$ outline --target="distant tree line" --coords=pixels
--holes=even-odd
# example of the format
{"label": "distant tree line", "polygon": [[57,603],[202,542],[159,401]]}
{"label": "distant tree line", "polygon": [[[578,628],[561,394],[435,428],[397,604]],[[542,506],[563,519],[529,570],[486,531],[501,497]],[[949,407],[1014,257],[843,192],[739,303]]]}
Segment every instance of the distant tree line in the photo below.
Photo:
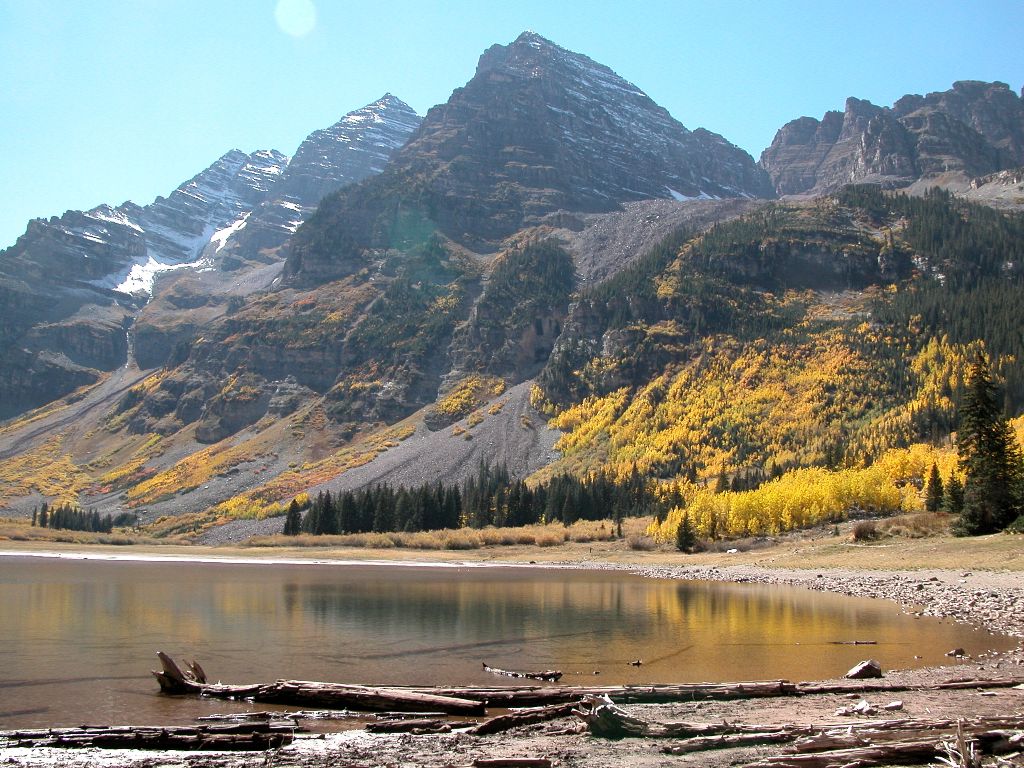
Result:
{"label": "distant tree line", "polygon": [[482,461],[476,473],[461,484],[437,482],[410,487],[381,484],[355,491],[320,492],[304,512],[297,500],[293,500],[286,514],[284,533],[289,536],[304,533],[313,535],[403,531],[410,532],[460,528],[515,527],[539,523],[561,522],[568,525],[578,520],[621,519],[628,516],[664,514],[663,503],[656,498],[649,483],[636,471],[622,481],[602,472],[584,479],[564,474],[532,487],[521,480],[512,478],[504,465],[494,466]]}
{"label": "distant tree line", "polygon": [[40,508],[33,508],[32,526],[46,528],[93,532],[110,533],[116,525],[117,527],[136,524],[139,518],[133,513],[121,513],[116,516],[108,515],[100,516],[95,509],[87,511],[67,503],[51,507],[45,501]]}

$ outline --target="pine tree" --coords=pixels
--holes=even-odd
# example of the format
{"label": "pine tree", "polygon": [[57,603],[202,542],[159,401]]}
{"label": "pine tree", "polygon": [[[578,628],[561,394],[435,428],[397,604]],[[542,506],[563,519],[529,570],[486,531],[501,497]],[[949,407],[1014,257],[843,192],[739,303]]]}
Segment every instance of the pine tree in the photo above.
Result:
{"label": "pine tree", "polygon": [[963,485],[954,472],[945,485],[945,494],[942,508],[944,512],[958,516],[963,512],[964,496]]}
{"label": "pine tree", "polygon": [[1000,407],[1001,399],[992,380],[987,360],[979,355],[971,366],[961,411],[957,443],[960,465],[965,474],[963,510],[955,527],[957,535],[979,535],[995,532],[1009,525],[1020,513],[1021,454]]}
{"label": "pine tree", "polygon": [[297,500],[293,498],[287,511],[283,531],[284,535],[292,536],[300,534],[302,521],[301,511]]}
{"label": "pine tree", "polygon": [[944,490],[942,480],[936,463],[933,462],[927,485],[926,494],[925,509],[930,512],[938,512],[942,505],[944,494]]}
{"label": "pine tree", "polygon": [[696,537],[687,512],[684,512],[682,519],[676,531],[676,547],[679,551],[688,553],[692,551],[696,544]]}

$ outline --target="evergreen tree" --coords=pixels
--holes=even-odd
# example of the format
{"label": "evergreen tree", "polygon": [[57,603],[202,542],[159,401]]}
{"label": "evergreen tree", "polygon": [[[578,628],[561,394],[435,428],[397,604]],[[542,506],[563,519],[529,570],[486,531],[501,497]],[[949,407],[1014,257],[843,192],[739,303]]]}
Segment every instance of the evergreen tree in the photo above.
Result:
{"label": "evergreen tree", "polygon": [[936,463],[933,462],[930,473],[927,485],[925,507],[928,512],[937,512],[941,508],[944,496],[944,490],[942,480]]}
{"label": "evergreen tree", "polygon": [[1000,407],[1001,400],[991,376],[987,360],[980,355],[971,366],[961,411],[957,442],[960,465],[965,474],[963,510],[955,527],[957,535],[979,535],[995,532],[1009,525],[1020,513],[1021,454]]}
{"label": "evergreen tree", "polygon": [[679,551],[688,553],[693,551],[696,544],[696,536],[687,512],[684,512],[681,522],[676,531],[676,547]]}
{"label": "evergreen tree", "polygon": [[283,532],[285,535],[292,536],[297,535],[301,532],[302,519],[301,512],[297,500],[293,498],[286,514]]}
{"label": "evergreen tree", "polygon": [[945,485],[945,494],[942,509],[946,512],[955,515],[959,515],[963,512],[964,496],[964,490],[961,482],[954,472]]}

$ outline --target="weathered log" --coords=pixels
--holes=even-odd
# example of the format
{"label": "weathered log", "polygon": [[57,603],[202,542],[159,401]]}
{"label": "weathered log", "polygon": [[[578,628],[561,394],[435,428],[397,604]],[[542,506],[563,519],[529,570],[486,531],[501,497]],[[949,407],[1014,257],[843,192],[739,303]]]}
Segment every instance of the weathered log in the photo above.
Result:
{"label": "weathered log", "polygon": [[844,768],[851,766],[864,768],[894,763],[926,763],[937,757],[938,747],[936,741],[931,740],[900,742],[815,753],[771,756],[757,762],[747,764],[744,768]]}
{"label": "weathered log", "polygon": [[254,700],[264,702],[330,708],[342,708],[369,711],[384,711],[399,710],[412,712],[425,711],[468,716],[485,714],[485,704],[480,701],[436,694],[425,691],[419,691],[303,681],[279,681],[262,687],[253,696]]}
{"label": "weathered log", "polygon": [[912,691],[956,690],[973,688],[988,689],[1013,687],[1024,683],[1024,678],[1014,677],[1015,678],[961,679],[954,679],[935,684],[922,685],[895,684],[884,682],[802,682],[795,684],[796,693],[800,695],[825,694],[840,694],[855,693],[859,694],[876,693],[894,693]]}
{"label": "weathered log", "polygon": [[[713,684],[686,684],[631,686],[600,686],[477,688],[461,687],[428,689],[434,693],[484,701],[491,706],[513,707],[522,706],[544,706],[577,701],[589,695],[607,695],[622,703],[667,703],[679,701],[720,700],[796,695],[796,685],[785,680]],[[421,688],[410,690],[427,690]]]}
{"label": "weathered log", "polygon": [[405,733],[420,734],[449,733],[452,729],[451,725],[443,720],[433,719],[403,719],[399,720],[383,720],[366,724],[365,730],[374,733]]}
{"label": "weathered log", "polygon": [[9,747],[51,747],[74,748],[88,747],[126,749],[195,750],[265,750],[283,746],[292,743],[294,727],[267,722],[257,723],[201,726],[161,727],[137,726],[88,726],[77,728],[21,730],[0,732],[0,744]]}
{"label": "weathered log", "polygon": [[548,670],[536,672],[525,672],[506,670],[490,666],[486,662],[482,662],[483,670],[493,674],[515,678],[526,678],[553,682],[557,682],[563,675],[562,671],[552,670]]}
{"label": "weathered log", "polygon": [[219,698],[243,698],[265,703],[274,703],[337,709],[354,709],[366,711],[389,711],[393,710],[441,712],[456,715],[482,715],[485,711],[484,702],[402,688],[386,688],[306,681],[280,681],[264,685],[229,685],[201,683],[187,678],[168,655],[158,652],[163,672],[153,672],[164,692],[172,694],[191,694]]}
{"label": "weathered log", "polygon": [[857,646],[862,645],[876,645],[878,641],[872,640],[849,640],[845,641],[830,641],[830,644],[837,645],[853,645]]}
{"label": "weathered log", "polygon": [[914,719],[887,721],[875,721],[843,726],[821,726],[821,732],[799,738],[794,741],[793,748],[795,752],[812,752],[855,747],[886,741],[913,741],[929,738],[936,739],[959,733],[988,742],[996,740],[1006,731],[1024,728],[1024,716],[1010,717],[991,717],[955,720],[949,719],[936,719],[932,720]]}
{"label": "weathered log", "polygon": [[475,735],[489,735],[509,730],[518,727],[540,723],[563,717],[572,716],[576,703],[552,705],[545,707],[519,710],[491,718],[470,729],[468,732]]}
{"label": "weathered log", "polygon": [[662,747],[662,752],[668,754],[679,755],[715,749],[724,749],[787,743],[792,741],[795,737],[793,733],[783,730],[766,732],[758,732],[746,734],[727,734],[693,737],[679,743]]}

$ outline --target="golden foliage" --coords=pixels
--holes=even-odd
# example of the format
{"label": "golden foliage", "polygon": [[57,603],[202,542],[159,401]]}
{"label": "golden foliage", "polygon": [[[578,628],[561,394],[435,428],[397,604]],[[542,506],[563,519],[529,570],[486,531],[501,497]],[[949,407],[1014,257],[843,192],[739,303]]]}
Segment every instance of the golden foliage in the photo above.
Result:
{"label": "golden foliage", "polygon": [[484,404],[492,397],[502,394],[505,390],[505,382],[498,377],[478,375],[471,375],[462,379],[443,397],[439,400],[435,407],[436,412],[447,417],[456,418],[461,418],[467,415]]}
{"label": "golden foliage", "polygon": [[78,496],[91,482],[89,475],[76,465],[64,448],[62,437],[54,436],[32,449],[4,461],[2,467],[3,481],[0,485],[0,503],[36,492],[56,504],[69,503],[75,505],[78,501]]}

